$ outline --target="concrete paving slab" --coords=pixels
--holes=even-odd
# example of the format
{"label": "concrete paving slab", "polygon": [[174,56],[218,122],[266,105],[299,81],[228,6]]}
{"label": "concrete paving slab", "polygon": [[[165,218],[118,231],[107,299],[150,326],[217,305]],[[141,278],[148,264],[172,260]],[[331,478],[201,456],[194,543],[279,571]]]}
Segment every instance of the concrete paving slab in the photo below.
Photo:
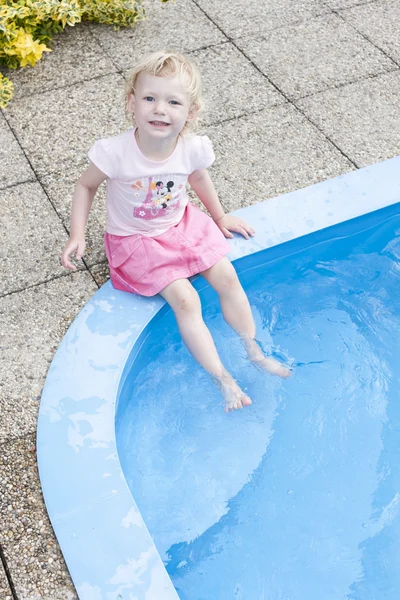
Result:
{"label": "concrete paving slab", "polygon": [[0,564],[0,598],[3,600],[13,600],[11,590],[9,586],[5,571],[1,563]]}
{"label": "concrete paving slab", "polygon": [[10,187],[0,191],[0,201],[2,208],[0,215],[0,226],[2,233],[2,244],[0,248],[0,261],[2,265],[2,276],[0,280],[0,296],[47,280],[63,273],[63,269],[60,263],[60,251],[66,242],[67,235],[59,219],[40,185],[36,182],[31,182]]}
{"label": "concrete paving slab", "polygon": [[125,121],[123,95],[124,81],[122,75],[116,74],[98,78],[94,80],[58,90],[40,94],[40,102],[32,102],[32,98],[25,97],[12,102],[5,116],[30,160],[38,176],[69,169],[73,165],[80,165],[85,161],[88,149],[96,139],[120,132]]}
{"label": "concrete paving slab", "polygon": [[108,264],[107,262],[103,262],[97,264],[90,267],[90,271],[98,286],[101,287],[110,277]]}
{"label": "concrete paving slab", "polygon": [[35,430],[41,392],[49,365],[60,342],[72,321],[97,288],[91,276],[87,271],[79,272],[0,298],[0,326],[1,366],[0,389],[0,443],[23,436]]}
{"label": "concrete paving slab", "polygon": [[[81,167],[74,165],[60,173],[53,173],[40,179],[41,183],[61,218],[68,232],[70,231],[70,219],[72,203],[72,197],[76,182],[87,164],[81,166]],[[89,266],[105,260],[105,256],[103,244],[104,233],[106,224],[106,187],[104,183],[99,189],[93,202],[87,225],[86,236],[86,249],[84,257],[85,263]]]}
{"label": "concrete paving slab", "polygon": [[226,37],[191,0],[181,0],[164,4],[156,0],[148,0],[145,4],[148,18],[144,21],[138,22],[133,29],[124,28],[114,31],[112,27],[95,24],[91,24],[91,31],[104,49],[120,69],[130,69],[134,67],[136,61],[145,54],[162,49],[187,52],[226,41]]}
{"label": "concrete paving slab", "polygon": [[9,71],[7,74],[14,83],[15,87],[14,99],[72,85],[72,84],[92,79],[99,76],[116,72],[116,68],[93,37],[86,23],[80,23],[73,27],[68,27],[62,32],[55,36],[52,51],[44,54],[42,59],[32,68],[20,69],[16,71]]}
{"label": "concrete paving slab", "polygon": [[12,132],[3,115],[0,112],[0,189],[22,182],[35,179],[35,175],[30,165]]}
{"label": "concrete paving slab", "polygon": [[10,441],[0,446],[0,526],[4,552],[18,597],[22,600],[77,600],[77,596],[70,578],[47,515],[41,491],[36,462],[35,443],[35,435],[31,434],[21,439]]}
{"label": "concrete paving slab", "polygon": [[208,128],[208,133],[214,144],[217,159],[210,171],[219,196],[226,210],[234,210],[286,192],[294,190],[335,176],[350,171],[353,167],[334,146],[291,105],[264,110],[258,114],[244,117],[238,121],[232,121]]}
{"label": "concrete paving slab", "polygon": [[349,10],[344,10],[339,13],[342,17],[360,32],[367,36],[372,42],[382,49],[393,59],[400,65],[400,37],[399,33],[400,21],[400,4],[399,0],[379,0],[373,3],[354,7]]}
{"label": "concrete paving slab", "polygon": [[207,14],[223,31],[226,35],[232,38],[248,34],[260,34],[304,19],[331,12],[324,0],[301,0],[297,2],[290,0],[248,0],[244,2],[240,0],[197,0],[197,3]]}
{"label": "concrete paving slab", "polygon": [[369,4],[376,1],[377,0],[325,0],[327,5],[331,8],[335,10],[347,8],[360,5]]}
{"label": "concrete paving slab", "polygon": [[398,68],[393,62],[338,16],[332,14],[323,16],[273,31],[264,38],[247,37],[237,40],[237,44],[274,84],[292,99],[302,97],[349,82]]}
{"label": "concrete paving slab", "polygon": [[351,84],[336,90],[331,90],[296,102],[302,111],[353,161],[360,167],[366,166],[371,164],[400,154],[400,117],[399,106],[400,84],[400,71]]}
{"label": "concrete paving slab", "polygon": [[267,80],[243,55],[236,47],[229,43],[225,43],[189,54],[199,68],[202,76],[204,95],[206,106],[203,123],[207,124],[218,122],[253,112],[257,112],[261,109],[284,103],[285,99]]}

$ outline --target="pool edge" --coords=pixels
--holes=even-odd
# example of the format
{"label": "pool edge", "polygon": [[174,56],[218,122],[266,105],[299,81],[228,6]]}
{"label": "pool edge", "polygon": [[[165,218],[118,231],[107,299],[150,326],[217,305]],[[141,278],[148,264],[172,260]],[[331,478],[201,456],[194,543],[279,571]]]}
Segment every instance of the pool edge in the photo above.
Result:
{"label": "pool edge", "polygon": [[[132,593],[147,600],[161,597],[165,600],[178,598],[125,481],[117,455],[114,426],[115,404],[120,379],[126,362],[140,334],[164,303],[161,299],[143,299],[114,290],[109,281],[92,297],[70,327],[55,356],[47,376],[40,407],[37,440],[39,471],[48,512],[73,580],[81,600],[99,600],[104,597],[122,600]],[[256,237],[248,241],[238,237],[231,240],[232,251],[228,256],[233,260],[382,208],[400,201],[400,184],[395,178],[400,166],[400,156],[234,212],[256,228]],[[108,333],[113,321],[122,327],[114,334]],[[60,473],[60,462],[65,470]]]}

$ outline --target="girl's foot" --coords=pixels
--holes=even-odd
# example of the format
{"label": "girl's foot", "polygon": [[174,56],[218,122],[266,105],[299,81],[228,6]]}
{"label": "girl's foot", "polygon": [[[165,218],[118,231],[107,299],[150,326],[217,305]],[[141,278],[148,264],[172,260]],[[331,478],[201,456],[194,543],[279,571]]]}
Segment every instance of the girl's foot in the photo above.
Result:
{"label": "girl's foot", "polygon": [[243,392],[230,374],[226,371],[219,377],[216,377],[215,380],[223,395],[225,400],[225,412],[227,413],[231,410],[241,409],[245,406],[251,405],[252,403],[251,399]]}
{"label": "girl's foot", "polygon": [[283,378],[288,378],[292,373],[291,369],[290,369],[272,357],[266,357],[263,353],[256,340],[251,338],[243,338],[243,339],[249,359],[257,366],[266,371],[270,374],[279,376]]}

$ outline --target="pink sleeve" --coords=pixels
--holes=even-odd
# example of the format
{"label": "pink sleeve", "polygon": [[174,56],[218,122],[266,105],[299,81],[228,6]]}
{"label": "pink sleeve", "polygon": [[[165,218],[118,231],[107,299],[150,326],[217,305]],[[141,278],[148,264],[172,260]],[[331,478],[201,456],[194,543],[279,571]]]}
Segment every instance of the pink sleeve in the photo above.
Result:
{"label": "pink sleeve", "polygon": [[109,178],[115,177],[114,170],[114,162],[115,164],[114,154],[108,143],[106,139],[102,139],[95,142],[90,149],[88,153],[88,156],[91,162],[99,169]]}
{"label": "pink sleeve", "polygon": [[213,163],[215,159],[215,155],[213,149],[212,144],[210,140],[207,136],[197,136],[193,138],[193,147],[192,161],[193,171],[207,168]]}

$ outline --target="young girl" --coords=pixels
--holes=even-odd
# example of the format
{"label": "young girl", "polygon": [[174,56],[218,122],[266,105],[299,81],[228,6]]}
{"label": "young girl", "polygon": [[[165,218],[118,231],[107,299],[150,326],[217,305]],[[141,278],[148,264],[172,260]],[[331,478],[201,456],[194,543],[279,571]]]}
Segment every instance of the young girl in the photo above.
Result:
{"label": "young girl", "polygon": [[[232,265],[226,256],[230,249],[224,237],[233,238],[232,232],[238,232],[247,238],[255,233],[243,219],[224,213],[207,170],[214,160],[212,145],[208,137],[189,135],[187,131],[195,126],[202,107],[200,77],[196,68],[182,55],[166,52],[157,52],[142,60],[131,74],[126,86],[126,107],[136,126],[119,135],[97,141],[89,151],[90,165],[78,180],[73,197],[70,238],[62,254],[62,264],[66,269],[76,270],[70,259],[72,254],[81,260],[85,249],[85,227],[93,199],[100,184],[107,178],[107,205],[108,213],[105,237],[105,248],[114,288],[146,296],[160,294],[168,302],[175,314],[181,336],[191,354],[212,376],[222,391],[226,403],[225,412],[252,404],[251,400],[240,388],[221,362],[210,333],[203,320],[199,297],[188,278],[200,273],[218,293],[225,321],[241,336],[250,361],[272,374],[287,377],[291,371],[271,357],[265,357],[255,339],[255,326],[248,300]],[[187,181],[210,213],[211,218],[190,203],[186,190]]]}

